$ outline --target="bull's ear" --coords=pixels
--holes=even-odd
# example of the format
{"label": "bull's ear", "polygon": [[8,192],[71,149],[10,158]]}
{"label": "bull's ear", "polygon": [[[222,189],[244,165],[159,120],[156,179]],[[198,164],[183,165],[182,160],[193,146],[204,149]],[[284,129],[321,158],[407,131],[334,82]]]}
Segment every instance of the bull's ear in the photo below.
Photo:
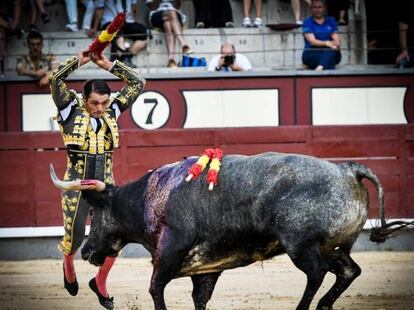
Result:
{"label": "bull's ear", "polygon": [[53,182],[56,187],[62,190],[94,190],[100,192],[104,190],[105,188],[105,183],[101,181],[97,180],[83,180],[67,181],[63,181],[58,178],[54,170],[53,164],[50,164],[50,175]]}

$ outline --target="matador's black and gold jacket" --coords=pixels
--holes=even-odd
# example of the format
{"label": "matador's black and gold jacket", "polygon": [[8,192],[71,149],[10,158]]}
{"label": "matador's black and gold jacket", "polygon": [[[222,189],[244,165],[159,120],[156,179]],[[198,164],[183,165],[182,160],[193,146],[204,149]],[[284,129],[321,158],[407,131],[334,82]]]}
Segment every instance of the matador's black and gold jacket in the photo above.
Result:
{"label": "matador's black and gold jacket", "polygon": [[[68,149],[67,160],[67,166],[64,181],[84,179],[97,179],[109,184],[114,184],[112,168],[112,151],[119,145],[119,134],[115,114],[126,111],[135,101],[143,89],[145,82],[138,73],[116,59],[109,71],[126,82],[126,86],[114,97],[100,120],[92,120],[102,126],[94,129],[91,122],[91,116],[86,109],[84,99],[78,96],[74,91],[68,90],[64,81],[67,76],[79,67],[79,58],[75,56],[68,59],[60,65],[57,71],[51,75],[49,80],[53,99],[59,111],[57,117],[64,143]],[[84,238],[84,228],[87,214],[89,207],[79,191],[63,191],[61,199],[64,218],[64,224],[65,234],[58,247],[66,254],[75,253]]]}
{"label": "matador's black and gold jacket", "polygon": [[[91,117],[85,107],[84,98],[78,95],[72,90],[68,90],[64,80],[71,73],[79,67],[79,60],[77,56],[73,56],[62,63],[57,70],[49,78],[52,97],[59,111],[65,110],[71,104],[71,108],[68,116],[64,118],[59,112],[57,117],[64,144],[68,150],[68,167],[65,179],[71,180],[85,177],[90,178],[94,177],[108,183],[112,183],[111,180],[106,178],[103,170],[111,170],[109,174],[112,174],[112,154],[113,149],[118,147],[119,143],[119,135],[114,106],[115,102],[121,113],[128,109],[135,101],[144,88],[145,81],[139,74],[118,60],[114,61],[113,65],[108,71],[126,82],[126,86],[114,97],[106,110],[102,119],[103,120],[101,129],[96,133],[91,126]],[[95,167],[92,174],[86,172],[86,165],[90,161]],[[104,163],[108,161],[111,162],[109,166]],[[102,161],[102,165],[97,163]]]}

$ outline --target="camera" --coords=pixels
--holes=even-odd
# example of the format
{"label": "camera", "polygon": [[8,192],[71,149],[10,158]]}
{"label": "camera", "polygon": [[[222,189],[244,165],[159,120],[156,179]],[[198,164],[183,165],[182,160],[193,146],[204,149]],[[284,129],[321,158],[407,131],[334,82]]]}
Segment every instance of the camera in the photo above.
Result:
{"label": "camera", "polygon": [[226,55],[224,58],[224,62],[223,66],[227,67],[233,64],[235,59],[235,56],[233,55]]}

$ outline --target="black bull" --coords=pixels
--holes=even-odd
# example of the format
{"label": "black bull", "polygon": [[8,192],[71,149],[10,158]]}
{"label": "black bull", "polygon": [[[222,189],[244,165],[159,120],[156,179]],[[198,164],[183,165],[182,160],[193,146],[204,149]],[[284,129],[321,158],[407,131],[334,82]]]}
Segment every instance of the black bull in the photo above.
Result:
{"label": "black bull", "polygon": [[[297,309],[308,309],[328,270],[336,275],[336,281],[332,287],[319,301],[317,309],[331,309],[333,304],[360,273],[362,269],[350,258],[350,249],[366,223],[369,204],[368,193],[362,182],[365,177],[375,185],[378,195],[381,224],[385,225],[383,206],[383,189],[377,177],[367,167],[351,162],[336,164],[309,156],[272,153],[265,153],[254,156],[228,155],[223,157],[218,186],[210,193],[204,176],[190,182],[185,182],[189,167],[198,159],[193,157],[158,168],[136,181],[120,187],[97,186],[96,191],[86,190],[94,188],[89,181],[85,183],[83,194],[93,207],[93,212],[89,237],[82,250],[82,257],[95,265],[102,264],[106,256],[115,256],[128,242],[140,243],[151,253],[153,266],[150,290],[156,309],[166,309],[164,298],[164,288],[174,278],[190,276],[193,283],[192,297],[196,309],[204,309],[211,296],[218,278],[223,270],[247,265],[257,261],[265,260],[286,252],[295,265],[307,275],[307,283],[305,291]],[[58,181],[52,173],[56,186]]]}

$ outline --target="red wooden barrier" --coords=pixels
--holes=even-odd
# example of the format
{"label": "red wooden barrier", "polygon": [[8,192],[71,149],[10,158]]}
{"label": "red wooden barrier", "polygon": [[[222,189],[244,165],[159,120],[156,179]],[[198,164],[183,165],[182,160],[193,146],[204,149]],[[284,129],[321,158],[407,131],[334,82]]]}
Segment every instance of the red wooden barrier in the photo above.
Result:
{"label": "red wooden barrier", "polygon": [[[387,125],[385,126],[286,126],[271,128],[188,129],[168,129],[153,131],[126,130],[121,132],[121,148],[115,151],[115,178],[119,185],[138,178],[149,169],[153,169],[161,165],[179,160],[184,156],[199,155],[206,147],[221,147],[226,154],[235,153],[250,155],[268,151],[308,154],[338,162],[348,160],[357,161],[371,168],[379,177],[384,187],[385,193],[386,216],[396,218],[414,218],[414,125]],[[0,227],[53,226],[61,226],[62,218],[60,204],[60,192],[52,185],[49,175],[49,163],[53,163],[59,176],[63,176],[66,162],[64,149],[59,133],[40,132],[30,133],[0,133],[0,220]],[[377,215],[377,199],[373,187],[368,183],[371,200],[370,217],[374,219]]]}

